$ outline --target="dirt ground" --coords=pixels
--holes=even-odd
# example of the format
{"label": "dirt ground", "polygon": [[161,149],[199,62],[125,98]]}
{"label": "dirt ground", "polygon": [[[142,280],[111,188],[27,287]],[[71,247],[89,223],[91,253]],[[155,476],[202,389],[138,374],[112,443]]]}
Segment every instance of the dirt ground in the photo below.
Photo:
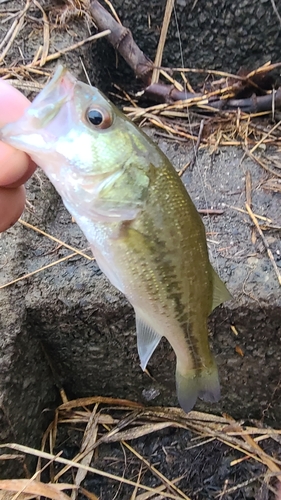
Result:
{"label": "dirt ground", "polygon": [[[281,273],[281,248],[280,133],[277,128],[276,144],[268,147],[263,144],[257,149],[258,160],[271,162],[275,175],[244,154],[244,149],[235,146],[200,147],[192,167],[185,170],[182,178],[198,209],[215,209],[222,213],[203,217],[206,227],[211,260],[233,295],[233,300],[216,311],[210,320],[211,342],[218,363],[223,393],[221,402],[212,406],[200,403],[196,408],[208,414],[231,415],[240,427],[231,430],[229,421],[201,425],[200,431],[189,427],[178,413],[173,418],[174,425],[147,433],[148,427],[172,420],[172,415],[159,416],[156,410],[148,417],[141,414],[132,417],[130,409],[104,406],[95,409],[107,418],[89,434],[94,443],[101,439],[89,463],[92,467],[154,488],[155,492],[136,491],[134,486],[88,472],[79,494],[80,498],[119,499],[174,498],[238,500],[242,499],[269,500],[276,498],[276,479],[271,477],[281,468],[280,430],[281,422],[281,371],[280,327],[281,307],[280,286],[265,248],[245,208],[247,178],[250,182],[252,211],[262,217],[263,229],[277,267]],[[149,365],[149,376],[140,370],[136,349],[134,318],[129,304],[106,280],[95,262],[76,254],[69,258],[70,250],[19,223],[0,238],[1,286],[59,259],[67,260],[0,290],[1,307],[0,364],[0,443],[17,442],[38,448],[44,431],[52,419],[56,405],[60,403],[59,389],[63,387],[69,398],[99,396],[130,399],[146,405],[176,405],[174,385],[174,355],[166,342],[162,342]],[[38,65],[36,72],[16,72],[17,65],[30,63],[43,41],[43,13],[35,2],[29,9],[23,25],[0,66],[0,75],[16,79],[16,86],[32,98],[51,73],[55,64]],[[28,204],[23,219],[75,248],[86,251],[87,243],[65,210],[60,199],[42,173],[38,172],[28,184],[27,193]],[[77,414],[66,414],[58,426],[57,438],[52,451],[70,460],[82,449],[85,430],[94,406],[77,405]],[[112,51],[108,56],[106,43],[102,41],[99,48],[86,45],[69,51],[59,59],[78,75],[83,75],[80,55],[90,75],[101,81],[105,72],[113,76]],[[79,16],[74,8],[64,24],[50,30],[50,54],[70,46],[90,35],[88,20]],[[170,136],[162,130],[148,127],[147,131],[170,159],[178,172],[194,157],[194,145],[182,138]],[[0,40],[7,34],[23,1],[9,1],[0,8]],[[0,467],[0,478],[29,476],[23,462],[4,460]],[[106,429],[129,430],[125,442],[121,434],[116,442],[103,442]],[[54,24],[63,2],[52,7],[48,2],[40,2]],[[42,473],[42,480],[50,482],[62,467],[56,464]],[[131,419],[137,428],[145,427],[142,436],[133,439],[126,419]],[[257,439],[244,449],[243,429],[246,425]],[[274,124],[270,117],[255,119],[256,126],[268,131]],[[72,485],[75,475],[73,469],[59,480]],[[34,463],[27,462],[28,472],[33,473]],[[167,481],[177,480],[177,492]],[[200,122],[202,116],[194,115],[191,122]],[[116,88],[110,85],[110,92],[116,94]],[[261,451],[255,448],[261,438]],[[125,447],[128,440],[134,451]],[[166,489],[155,491],[163,483]],[[151,464],[164,476],[157,475]],[[134,88],[134,80],[128,85]]]}

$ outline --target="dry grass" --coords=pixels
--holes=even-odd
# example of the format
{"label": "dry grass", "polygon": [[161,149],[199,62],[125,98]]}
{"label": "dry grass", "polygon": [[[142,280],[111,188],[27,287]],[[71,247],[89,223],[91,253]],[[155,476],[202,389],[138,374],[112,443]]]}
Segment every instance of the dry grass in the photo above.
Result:
{"label": "dry grass", "polygon": [[[36,92],[41,89],[44,84],[52,73],[52,69],[45,69],[46,64],[57,60],[63,55],[76,50],[86,44],[92,42],[109,34],[109,30],[90,36],[75,43],[66,46],[58,51],[54,51],[51,47],[50,41],[53,30],[60,29],[64,26],[66,31],[68,28],[67,23],[71,17],[75,16],[87,19],[87,22],[93,24],[87,6],[87,2],[76,0],[67,0],[64,7],[58,7],[46,13],[41,4],[36,0],[27,0],[23,9],[19,10],[15,9],[10,10],[6,8],[0,11],[0,18],[3,24],[10,21],[11,17],[14,20],[0,44],[0,77],[7,80],[13,85],[23,91],[27,89]],[[36,28],[38,34],[39,27],[41,27],[43,44],[38,46],[31,62],[25,62],[25,56],[20,49],[22,64],[10,58],[10,53],[14,54],[13,49],[13,45],[20,39],[22,31],[28,22],[31,26],[34,21],[33,14],[38,10],[42,16],[38,20]],[[35,75],[42,77],[43,83],[38,85],[34,80]],[[52,23],[55,11],[56,17]]]}
{"label": "dry grass", "polygon": [[[273,480],[281,481],[281,460],[274,455],[264,451],[261,444],[265,441],[281,442],[281,430],[246,425],[242,422],[237,422],[227,415],[221,417],[215,415],[192,411],[187,415],[181,409],[156,407],[146,408],[142,405],[130,401],[111,398],[91,397],[70,401],[66,401],[57,408],[54,419],[43,436],[41,449],[37,450],[15,443],[9,443],[0,446],[25,455],[32,455],[38,457],[37,472],[29,479],[0,481],[0,489],[21,494],[40,495],[56,500],[66,500],[66,495],[61,490],[72,490],[71,496],[72,500],[76,498],[79,492],[91,499],[95,495],[80,487],[88,474],[93,474],[133,487],[131,498],[140,500],[153,498],[160,493],[165,498],[189,500],[189,496],[180,488],[181,482],[186,491],[185,475],[170,480],[163,474],[129,442],[137,440],[166,428],[179,428],[191,431],[190,448],[206,447],[210,440],[218,440],[234,450],[237,458],[232,460],[231,467],[246,460],[256,461],[264,466],[264,473],[251,478],[251,482],[266,481],[267,487],[275,491],[271,484]],[[140,481],[141,473],[137,481],[126,478],[124,474],[120,476],[115,475],[91,466],[94,453],[98,453],[99,446],[113,442],[118,443],[138,460],[140,471],[144,468],[157,479],[158,486],[152,488]],[[59,449],[56,443],[62,427],[79,429],[80,451],[71,459],[62,458],[63,446]],[[239,490],[245,486],[244,482],[224,489],[216,496]],[[42,471],[48,469],[49,483],[41,482]],[[71,476],[73,482],[68,482]],[[69,476],[68,470],[73,471]]]}

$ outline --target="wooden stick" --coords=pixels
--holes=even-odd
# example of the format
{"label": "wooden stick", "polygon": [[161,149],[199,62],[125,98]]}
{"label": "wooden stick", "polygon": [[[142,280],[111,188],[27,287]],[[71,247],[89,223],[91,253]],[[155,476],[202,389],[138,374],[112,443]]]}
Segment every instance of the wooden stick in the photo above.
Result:
{"label": "wooden stick", "polygon": [[30,0],[27,0],[26,4],[24,8],[20,13],[16,20],[12,25],[12,33],[10,29],[9,33],[11,33],[11,36],[7,44],[0,57],[0,63],[2,63],[9,50],[18,34],[21,30],[24,24],[25,16],[25,15],[29,8],[30,4]]}
{"label": "wooden stick", "polygon": [[281,285],[281,275],[273,256],[273,255],[266,238],[263,233],[257,220],[249,205],[245,202],[246,209],[256,228],[263,241],[265,247],[268,255],[271,261],[273,267],[277,276],[280,287]]}
{"label": "wooden stick", "polygon": [[[89,37],[68,47],[64,48],[59,51],[52,54],[50,54],[45,58],[45,62],[48,62],[57,59],[63,54],[76,49],[82,46],[87,43],[103,37],[109,35],[110,35],[110,30],[106,30]],[[41,66],[41,62],[42,58],[36,62],[34,66]],[[29,69],[29,65],[27,65],[26,68]]]}
{"label": "wooden stick", "polygon": [[43,27],[43,48],[41,57],[40,64],[41,67],[45,65],[48,55],[50,43],[50,26],[48,20],[48,18],[44,10],[40,4],[37,0],[33,0],[34,3],[37,7],[42,13]]}
{"label": "wooden stick", "polygon": [[154,63],[154,68],[152,74],[151,83],[158,83],[159,78],[160,74],[160,69],[162,61],[163,52],[167,35],[168,28],[170,23],[171,16],[174,6],[174,0],[167,0],[166,4],[164,17],[159,41],[155,58]]}
{"label": "wooden stick", "polygon": [[57,238],[49,234],[25,221],[20,218],[18,221],[20,223],[24,226],[37,232],[57,243],[62,246],[89,260],[95,260],[95,258],[88,255],[84,253],[84,252],[69,245]]}
{"label": "wooden stick", "polygon": [[99,30],[104,30],[109,29],[111,32],[108,38],[109,43],[116,49],[130,66],[138,77],[149,84],[151,80],[151,75],[153,67],[153,63],[140,49],[134,41],[130,30],[124,27],[116,21],[106,9],[96,0],[90,0],[90,11],[95,23]]}
{"label": "wooden stick", "polygon": [[252,188],[251,175],[250,171],[246,171],[245,183],[246,199],[247,204],[251,207],[252,205],[252,198],[251,194]]}
{"label": "wooden stick", "polygon": [[51,267],[67,260],[77,255],[77,252],[75,252],[56,261],[42,267],[41,268],[34,271],[26,274],[9,282],[4,284],[0,286],[0,290],[5,288],[11,285],[20,281],[28,278],[36,274],[37,273],[47,269]]}

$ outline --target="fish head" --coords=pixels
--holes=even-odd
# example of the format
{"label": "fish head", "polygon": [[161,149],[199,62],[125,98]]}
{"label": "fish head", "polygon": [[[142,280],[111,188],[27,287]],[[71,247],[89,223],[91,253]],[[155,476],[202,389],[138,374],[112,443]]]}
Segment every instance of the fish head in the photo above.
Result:
{"label": "fish head", "polygon": [[84,215],[99,220],[133,220],[144,206],[150,181],[149,174],[150,159],[145,136],[96,88],[79,81],[65,68],[59,64],[52,79],[38,95],[20,119],[16,122],[5,125],[0,131],[0,139],[29,154],[44,171],[61,195],[66,206],[79,215]]}

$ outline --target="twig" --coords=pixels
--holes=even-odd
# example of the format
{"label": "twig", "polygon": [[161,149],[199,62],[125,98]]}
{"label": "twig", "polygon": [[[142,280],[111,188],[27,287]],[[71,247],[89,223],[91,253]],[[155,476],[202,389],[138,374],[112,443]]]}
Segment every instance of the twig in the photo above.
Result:
{"label": "twig", "polygon": [[[166,485],[164,484],[154,488],[154,493],[145,493],[141,494],[136,497],[136,500],[148,500],[153,497],[154,497],[156,493],[160,493],[164,491],[166,489]],[[170,482],[173,484],[175,484],[180,481],[185,477],[185,474],[173,480]],[[157,497],[160,498],[162,497]]]}
{"label": "twig", "polygon": [[254,152],[265,140],[267,138],[271,135],[273,131],[279,127],[281,123],[281,120],[273,126],[255,145],[251,150],[250,153],[253,154]]}
{"label": "twig", "polygon": [[[117,476],[98,469],[75,462],[64,458],[60,456],[56,456],[52,454],[38,450],[22,445],[15,443],[8,443],[4,444],[0,444],[0,448],[5,448],[5,447],[17,450],[24,453],[28,453],[32,455],[56,462],[68,465],[71,467],[79,469],[83,469],[89,472],[120,482],[120,480],[126,484],[133,486],[139,485],[137,486],[143,490],[150,491],[154,491],[153,488],[140,484],[140,485],[133,481],[125,478],[121,478]],[[179,498],[166,492],[166,498],[177,499]]]}
{"label": "twig", "polygon": [[26,274],[9,282],[5,284],[0,286],[0,290],[5,288],[20,281],[28,278],[40,272],[58,264],[73,257],[77,255],[77,252],[76,252],[57,260],[54,262],[44,266],[32,272]]}
{"label": "twig", "polygon": [[179,177],[182,177],[183,173],[188,169],[186,168],[189,168],[191,162],[189,160],[181,169],[178,173]]}
{"label": "twig", "polygon": [[154,68],[152,73],[151,84],[158,83],[164,47],[166,39],[171,16],[174,6],[174,0],[167,0],[166,5],[164,17],[159,41],[155,58],[154,63]]}
{"label": "twig", "polygon": [[245,204],[246,208],[249,215],[258,231],[258,232],[262,239],[268,255],[271,261],[273,267],[277,276],[280,287],[281,285],[281,275],[279,271],[268,243],[266,238],[263,233],[255,216],[250,207],[246,202]]}
{"label": "twig", "polygon": [[104,0],[105,2],[109,7],[115,18],[117,22],[121,25],[121,22],[119,17],[115,9],[112,4],[109,0]]}
{"label": "twig", "polygon": [[176,89],[174,85],[169,85],[158,82],[159,83],[154,83],[148,86],[145,90],[145,96],[150,100],[162,103],[177,101],[185,99],[192,99],[196,97],[201,98],[203,96],[199,93],[192,93]]}
{"label": "twig", "polygon": [[198,211],[200,214],[207,215],[222,215],[224,212],[224,210],[216,209],[198,209]]}
{"label": "twig", "polygon": [[200,126],[196,143],[194,147],[192,160],[191,161],[189,167],[189,169],[192,169],[193,166],[196,161],[199,148],[201,141],[204,128],[204,119],[200,121]]}
{"label": "twig", "polygon": [[[272,111],[272,103],[274,100],[274,105],[275,109],[280,109],[281,105],[281,88],[279,88],[275,91],[263,96],[259,96],[253,95],[252,97],[243,99],[232,99],[221,96],[217,99],[210,99],[208,96],[201,93],[193,94],[178,90],[171,86],[160,83],[149,85],[149,87],[145,90],[145,96],[158,102],[166,102],[197,98],[200,100],[204,99],[206,100],[204,104],[209,106],[211,112],[224,110],[231,111],[239,109],[245,113],[257,113],[265,111]],[[189,106],[197,107],[200,104],[194,101]],[[223,89],[220,89],[218,93],[222,93]]]}
{"label": "twig", "polygon": [[197,140],[197,137],[182,131],[173,129],[173,128],[167,125],[162,123],[161,121],[156,119],[157,117],[153,118],[149,118],[149,122],[156,126],[165,130],[173,134],[173,135],[177,135],[187,138],[185,139]]}
{"label": "twig", "polygon": [[[82,46],[87,43],[91,42],[100,38],[110,35],[110,30],[108,29],[101,32],[87,38],[68,47],[64,48],[59,51],[49,55],[46,57],[45,62],[49,62],[53,60],[58,59],[61,55],[74,50]],[[34,64],[34,66],[41,66],[41,59]],[[31,66],[29,65],[28,65],[23,68],[28,68]]]}
{"label": "twig", "polygon": [[152,471],[154,475],[160,479],[166,486],[169,489],[173,491],[173,490],[182,498],[186,500],[192,500],[188,496],[183,493],[172,481],[170,481],[147,460],[139,453],[127,443],[123,440],[122,444]]}
{"label": "twig", "polygon": [[37,0],[33,0],[33,2],[42,13],[43,21],[43,46],[40,64],[41,67],[45,65],[47,58],[49,50],[50,38],[50,28],[47,16],[44,10],[40,4]]}
{"label": "twig", "polygon": [[279,178],[281,178],[281,174],[280,174],[276,172],[265,164],[264,162],[253,154],[252,155],[251,151],[245,148],[244,149],[245,153],[259,165],[267,171],[273,175]]}
{"label": "twig", "polygon": [[5,79],[6,83],[7,82],[14,87],[21,90],[25,90],[34,92],[38,92],[37,93],[44,88],[44,85],[37,82],[33,82],[17,80],[13,79]]}
{"label": "twig", "polygon": [[145,82],[150,83],[153,64],[147,56],[142,52],[134,41],[130,30],[125,28],[115,20],[107,10],[103,8],[97,0],[91,0],[90,7],[91,14],[99,30],[104,30],[109,29],[111,32],[107,39],[122,56],[134,71],[137,77],[141,78]]}
{"label": "twig", "polygon": [[[256,452],[259,457],[263,458],[263,463],[268,467],[271,472],[276,473],[277,473],[276,476],[279,481],[281,481],[281,477],[280,476],[281,470],[279,466],[273,461],[269,455],[265,454],[263,450],[251,436],[247,434],[243,434],[243,438],[247,444],[251,446]],[[236,424],[235,420],[230,418],[230,420],[233,420],[233,424],[236,429],[241,432],[243,430],[241,426],[237,423]],[[249,206],[246,204],[248,211]],[[249,214],[251,216],[250,211]]]}
{"label": "twig", "polygon": [[39,233],[53,241],[74,252],[89,260],[95,260],[95,258],[90,256],[89,256],[80,250],[73,247],[69,245],[57,238],[47,233],[25,221],[19,218],[18,222],[22,224],[22,225]]}
{"label": "twig", "polygon": [[[269,223],[272,223],[272,220],[266,217],[255,214],[254,214],[256,218]],[[230,206],[228,207],[234,210],[238,211],[242,213],[247,214],[247,211],[244,210],[238,207],[232,206]]]}
{"label": "twig", "polygon": [[20,65],[12,68],[12,72],[10,68],[0,68],[0,74],[5,80],[5,77],[10,78],[12,74],[13,75],[21,73],[25,75],[27,73],[32,73],[37,75],[49,77],[52,73],[53,72],[48,72],[47,70],[43,70],[36,67],[32,67],[32,65]]}
{"label": "twig", "polygon": [[94,396],[91,397],[77,398],[66,403],[62,403],[58,408],[59,411],[64,410],[68,411],[74,408],[78,407],[82,407],[92,405],[98,403],[103,404],[107,404],[113,406],[119,405],[131,409],[142,409],[145,407],[140,403],[139,403],[125,399],[123,399],[110,397]]}
{"label": "twig", "polygon": [[251,195],[252,188],[251,175],[250,171],[246,171],[245,182],[246,200],[247,204],[251,207],[252,205],[252,193]]}
{"label": "twig", "polygon": [[[224,498],[224,495],[228,494],[233,493],[239,489],[240,489],[256,481],[257,481],[258,478],[256,477],[252,477],[254,478],[249,478],[249,479],[230,488],[224,488],[224,490],[216,495],[215,498],[218,498],[219,496],[219,500]],[[220,495],[223,494],[223,496]]]}
{"label": "twig", "polygon": [[[220,77],[233,79],[237,81],[253,83],[255,82],[249,82],[250,77],[248,76],[253,73],[248,74],[243,76],[232,73],[219,70],[210,69],[204,68],[194,68],[186,67],[188,68],[178,67],[172,67],[169,71],[184,73],[189,73],[200,74],[213,75],[220,76]],[[274,70],[276,66],[276,64],[278,68],[278,63],[274,64]]]}
{"label": "twig", "polygon": [[7,32],[3,39],[0,43],[0,50],[4,47],[5,43],[10,39],[17,25],[18,21],[18,19],[15,19],[11,26]]}
{"label": "twig", "polygon": [[15,39],[22,28],[24,23],[24,19],[25,15],[29,8],[30,4],[30,0],[27,0],[24,8],[19,14],[17,18],[12,25],[12,26],[8,33],[11,35],[9,40],[7,44],[0,57],[0,63],[2,63],[4,59]]}
{"label": "twig", "polygon": [[[189,94],[174,80],[172,86],[158,82],[159,73],[165,74],[166,78],[173,80],[160,66],[168,26],[174,0],[167,0],[166,8],[158,50],[154,66],[150,59],[143,53],[133,39],[131,31],[118,22],[97,0],[90,0],[90,11],[95,23],[99,30],[104,30],[109,28],[111,32],[108,38],[109,43],[117,50],[133,70],[138,78],[142,79],[147,88],[143,91],[146,97],[160,102],[167,102],[198,98],[200,103],[192,100],[188,105],[197,108],[202,108],[211,112],[223,110],[235,110],[240,109],[247,113],[269,112],[281,108],[281,88],[268,94],[259,96],[253,94],[250,98],[240,99],[234,99],[238,89],[242,90],[242,84],[260,89],[259,84],[255,82],[254,78],[279,67],[281,63],[272,64],[268,63],[244,76],[234,75],[229,73],[210,70],[201,70],[189,68],[172,68],[183,72],[198,72],[223,75],[227,78],[231,77],[235,81],[232,85],[207,95],[203,94]],[[210,98],[217,94],[218,98]],[[107,1],[112,9],[111,3]]]}
{"label": "twig", "polygon": [[278,19],[280,24],[281,24],[281,17],[276,6],[275,1],[276,0],[271,0],[271,5],[272,3],[273,10],[276,15]]}

